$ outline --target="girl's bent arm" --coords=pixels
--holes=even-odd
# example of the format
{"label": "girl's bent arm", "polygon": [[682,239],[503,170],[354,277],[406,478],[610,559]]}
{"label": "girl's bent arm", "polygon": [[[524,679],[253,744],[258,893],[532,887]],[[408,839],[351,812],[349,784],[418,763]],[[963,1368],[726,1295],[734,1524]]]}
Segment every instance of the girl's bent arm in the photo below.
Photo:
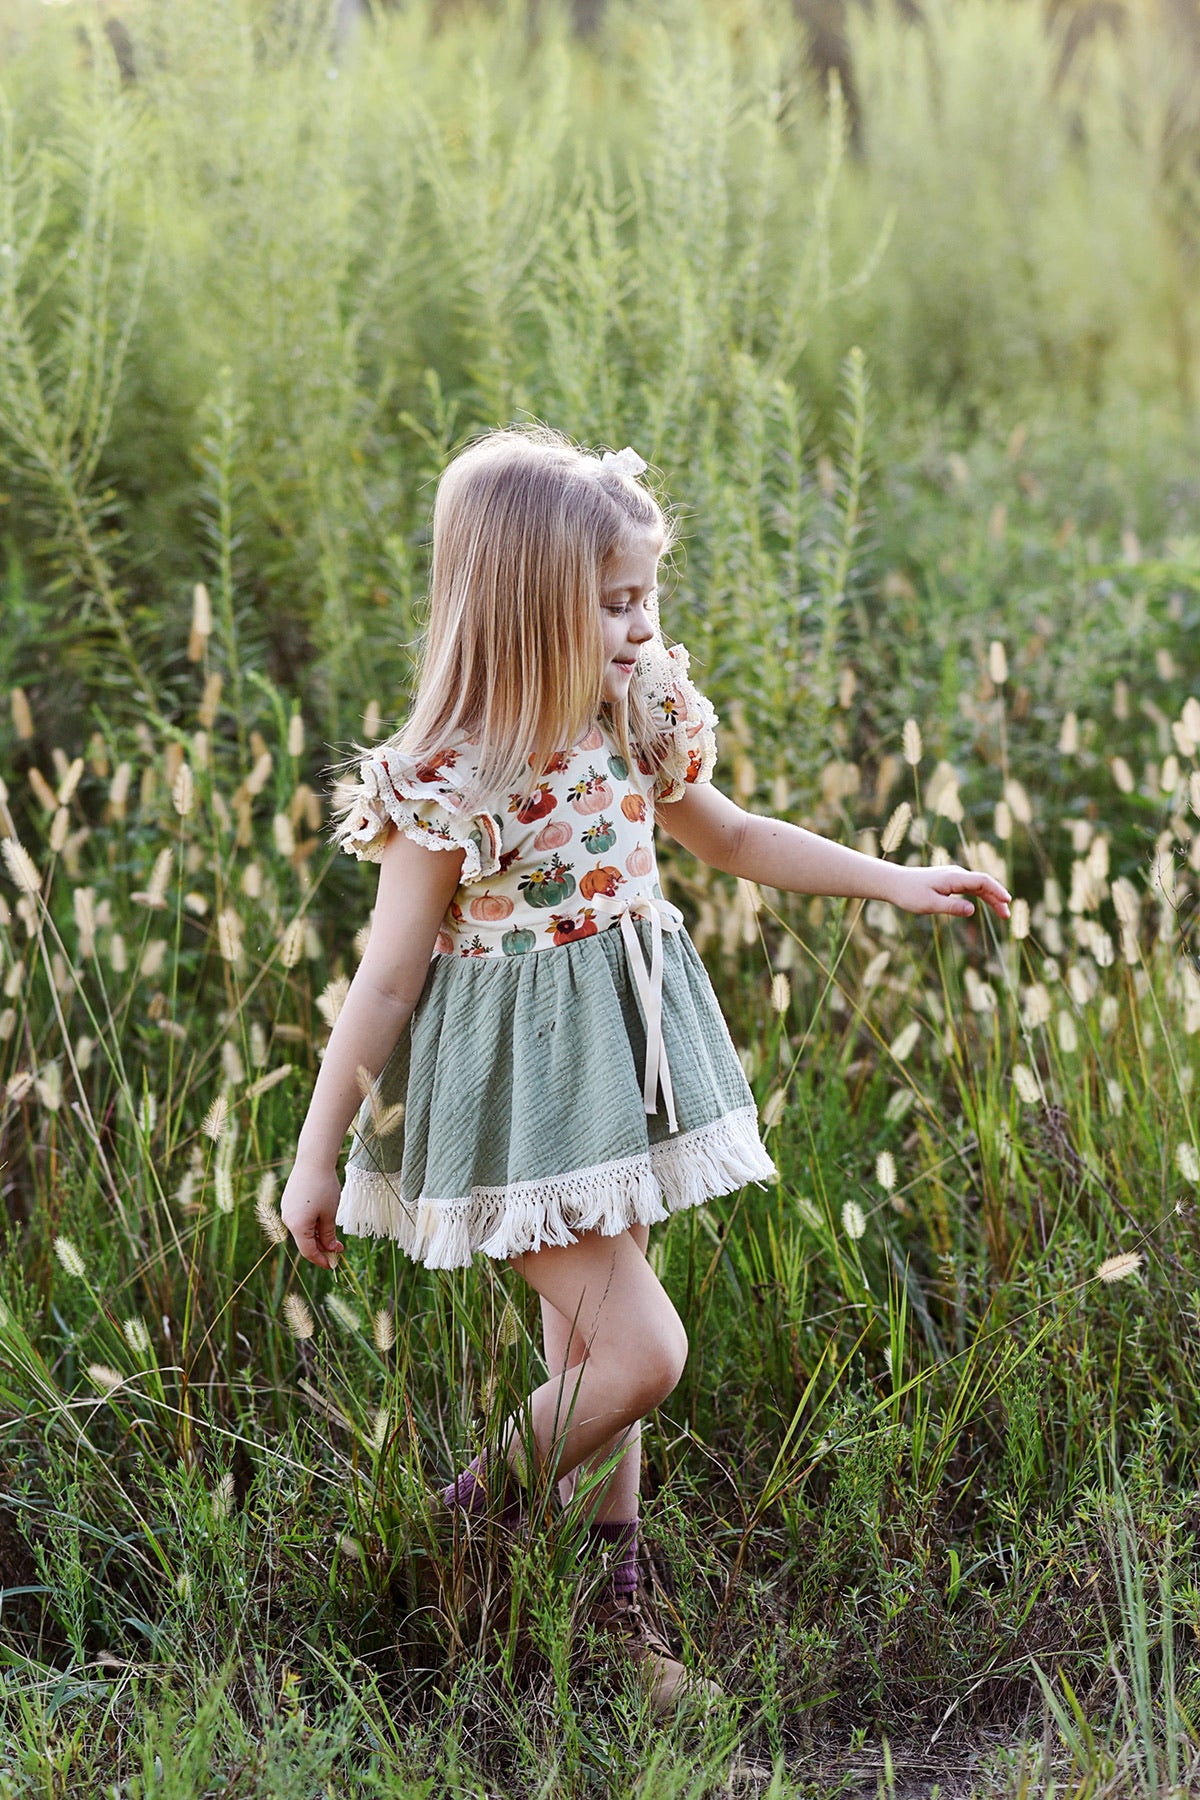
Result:
{"label": "girl's bent arm", "polygon": [[1001,917],[1007,918],[1010,895],[993,877],[955,865],[930,868],[914,868],[892,864],[835,843],[815,833],[779,820],[747,813],[709,783],[687,787],[681,798],[660,808],[657,818],[670,835],[697,857],[717,869],[763,885],[800,893],[883,900],[913,912],[970,915],[975,909],[965,895],[975,894]]}
{"label": "girl's bent arm", "polygon": [[373,1079],[379,1074],[408,1023],[427,979],[435,936],[461,878],[463,852],[427,848],[394,831],[382,854],[377,895],[368,943],[331,1032],[298,1141],[296,1160],[281,1201],[281,1214],[301,1253],[320,1266],[330,1267],[341,1247],[336,1240],[334,1216],[340,1191],[335,1167],[347,1132],[363,1098],[357,1071],[364,1067]]}

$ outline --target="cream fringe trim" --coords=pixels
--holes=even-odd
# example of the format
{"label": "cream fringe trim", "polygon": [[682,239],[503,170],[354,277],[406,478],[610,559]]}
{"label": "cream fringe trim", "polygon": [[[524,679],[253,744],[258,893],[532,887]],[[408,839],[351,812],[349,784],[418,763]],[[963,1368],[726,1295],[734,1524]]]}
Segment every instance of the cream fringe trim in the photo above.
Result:
{"label": "cream fringe trim", "polygon": [[335,1223],[349,1235],[391,1237],[416,1261],[435,1269],[467,1267],[477,1251],[498,1260],[552,1246],[572,1245],[581,1232],[597,1230],[603,1235],[616,1235],[633,1223],[659,1223],[675,1212],[775,1176],[777,1171],[759,1140],[756,1109],[752,1106],[649,1147],[648,1152],[543,1180],[474,1189],[469,1198],[401,1200],[398,1175],[349,1166]]}

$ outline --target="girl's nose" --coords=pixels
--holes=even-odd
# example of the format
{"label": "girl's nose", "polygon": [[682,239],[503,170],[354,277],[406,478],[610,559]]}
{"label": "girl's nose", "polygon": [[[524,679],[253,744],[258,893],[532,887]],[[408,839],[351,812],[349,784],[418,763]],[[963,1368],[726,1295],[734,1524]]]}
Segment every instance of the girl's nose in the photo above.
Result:
{"label": "girl's nose", "polygon": [[647,642],[654,634],[653,626],[643,606],[629,616],[628,635],[633,642],[640,644]]}

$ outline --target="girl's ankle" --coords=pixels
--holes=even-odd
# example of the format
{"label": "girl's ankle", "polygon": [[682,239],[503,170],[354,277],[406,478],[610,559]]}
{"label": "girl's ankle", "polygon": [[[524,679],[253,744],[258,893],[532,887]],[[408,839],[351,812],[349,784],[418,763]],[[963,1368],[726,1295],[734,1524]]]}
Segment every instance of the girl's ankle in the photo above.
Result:
{"label": "girl's ankle", "polygon": [[510,1529],[516,1523],[521,1513],[521,1491],[514,1471],[502,1457],[485,1449],[466,1466],[442,1492],[441,1498],[448,1509],[465,1513],[469,1517],[493,1516]]}

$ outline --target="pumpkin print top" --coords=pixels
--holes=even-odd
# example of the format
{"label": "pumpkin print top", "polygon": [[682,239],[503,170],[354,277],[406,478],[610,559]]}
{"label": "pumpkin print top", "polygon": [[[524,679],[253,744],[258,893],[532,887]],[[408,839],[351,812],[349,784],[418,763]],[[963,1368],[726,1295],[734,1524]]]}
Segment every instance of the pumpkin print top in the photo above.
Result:
{"label": "pumpkin print top", "polygon": [[716,757],[716,713],[688,676],[688,652],[679,644],[668,650],[657,637],[640,657],[635,674],[644,689],[665,755],[652,780],[652,763],[643,757],[636,774],[626,764],[607,725],[597,722],[577,744],[555,756],[529,793],[469,798],[474,770],[471,744],[448,746],[422,763],[388,744],[363,761],[334,841],[360,859],[380,861],[391,824],[431,849],[465,850],[462,877],[437,937],[434,954],[475,958],[517,956],[576,942],[619,924],[625,915],[664,907],[658,887],[653,838],[655,805],[679,798],[687,784],[710,781]]}

